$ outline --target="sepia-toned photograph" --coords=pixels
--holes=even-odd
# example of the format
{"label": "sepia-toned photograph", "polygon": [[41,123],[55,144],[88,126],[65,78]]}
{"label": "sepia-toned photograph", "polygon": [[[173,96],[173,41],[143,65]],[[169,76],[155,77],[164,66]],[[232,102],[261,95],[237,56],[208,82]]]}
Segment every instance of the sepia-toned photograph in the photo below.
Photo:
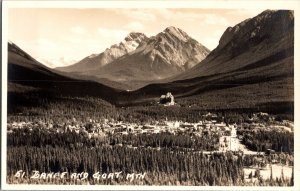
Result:
{"label": "sepia-toned photograph", "polygon": [[[296,170],[295,116],[295,27],[295,15],[300,13],[292,6],[293,1],[285,7],[266,5],[230,7],[201,6],[197,2],[173,6],[157,1],[155,6],[141,5],[136,1],[125,1],[114,7],[118,2],[98,2],[96,6],[81,6],[83,2],[77,1],[61,4],[56,1],[18,4],[5,1],[3,5],[5,10],[2,25],[2,119],[1,180],[6,186],[21,189],[42,185],[60,186],[69,185],[75,189],[83,185],[90,185],[84,189],[103,186],[107,189],[125,188],[130,185],[134,189],[156,186],[160,189],[178,189],[184,186],[188,189],[210,189],[221,186],[250,187],[275,187],[297,191],[295,174],[300,172]],[[53,187],[61,190],[68,187]]]}

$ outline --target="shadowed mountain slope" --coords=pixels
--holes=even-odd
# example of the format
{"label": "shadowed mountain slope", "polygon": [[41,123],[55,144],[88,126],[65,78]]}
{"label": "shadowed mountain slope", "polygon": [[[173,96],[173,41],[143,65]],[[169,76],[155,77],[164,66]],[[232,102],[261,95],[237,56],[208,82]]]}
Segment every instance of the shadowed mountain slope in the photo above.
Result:
{"label": "shadowed mountain slope", "polygon": [[78,80],[71,78],[58,74],[45,66],[38,62],[21,49],[16,45],[12,43],[8,43],[8,91],[12,93],[15,92],[31,92],[42,93],[46,95],[55,97],[64,96],[92,96],[99,97],[112,102],[114,97],[117,92],[117,90],[103,85],[96,82],[90,81]]}

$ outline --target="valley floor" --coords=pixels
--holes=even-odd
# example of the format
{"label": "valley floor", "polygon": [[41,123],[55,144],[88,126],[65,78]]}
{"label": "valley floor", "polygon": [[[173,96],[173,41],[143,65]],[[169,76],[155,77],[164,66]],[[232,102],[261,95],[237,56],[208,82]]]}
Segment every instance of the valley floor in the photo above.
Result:
{"label": "valley floor", "polygon": [[[10,116],[8,124],[7,167],[7,179],[8,183],[27,184],[97,184],[114,185],[118,184],[143,185],[248,185],[272,185],[287,186],[292,184],[293,176],[293,122],[286,120],[276,121],[274,117],[265,113],[254,113],[247,122],[227,124],[215,114],[207,113],[203,115],[204,119],[198,122],[170,121],[153,121],[149,123],[136,123],[105,119],[100,120],[89,118],[84,121],[80,121],[75,118],[60,123],[57,121],[47,122],[40,120],[28,120],[21,116]],[[47,175],[53,173],[66,173],[64,178],[51,178]],[[117,172],[122,172],[124,177],[120,178],[110,175]],[[131,174],[138,174],[138,179],[131,179]],[[36,171],[40,173],[36,178],[31,178]],[[270,179],[271,170],[272,165],[272,179]]]}

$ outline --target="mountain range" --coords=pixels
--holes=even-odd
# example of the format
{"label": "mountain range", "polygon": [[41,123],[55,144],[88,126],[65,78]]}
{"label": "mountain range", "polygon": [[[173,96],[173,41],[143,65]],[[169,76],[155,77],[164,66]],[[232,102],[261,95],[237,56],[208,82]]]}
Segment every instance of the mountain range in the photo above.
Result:
{"label": "mountain range", "polygon": [[[170,92],[189,106],[196,106],[204,108],[256,108],[271,111],[276,109],[287,112],[292,110],[294,98],[294,16],[293,11],[283,10],[266,10],[255,17],[244,21],[232,27],[228,27],[220,39],[219,44],[206,58],[194,67],[170,79],[173,82],[153,84],[143,87],[135,92],[136,97],[142,97],[147,100],[158,96],[164,92]],[[136,101],[140,100],[131,95],[130,97]]]}
{"label": "mountain range", "polygon": [[[126,105],[152,103],[156,102],[163,93],[170,92],[175,96],[175,101],[183,107],[196,107],[206,109],[250,109],[263,110],[274,112],[293,112],[294,94],[294,12],[287,10],[266,10],[260,14],[244,21],[232,27],[228,27],[220,38],[219,45],[211,52],[180,29],[173,27],[169,27],[162,32],[153,37],[148,38],[143,33],[131,33],[120,43],[111,47],[98,55],[92,55],[71,66],[63,68],[50,69],[39,63],[15,45],[9,43],[8,56],[8,72],[9,88],[14,87],[14,92],[26,85],[28,91],[35,91],[31,89],[45,89],[51,93],[81,96],[86,95],[100,97],[117,105]],[[114,87],[114,82],[120,87],[124,84],[133,84],[134,91],[123,91]],[[103,79],[107,80],[104,84],[100,83]],[[108,86],[109,82],[112,87]],[[98,82],[91,81],[93,79]]]}
{"label": "mountain range", "polygon": [[77,76],[86,77],[88,76],[98,80],[100,82],[104,82],[100,79],[106,79],[112,81],[116,81],[125,84],[130,84],[132,85],[131,89],[136,89],[153,81],[164,79],[174,76],[194,66],[204,59],[208,55],[210,51],[205,47],[192,38],[186,33],[180,29],[175,27],[169,27],[155,36],[149,38],[142,33],[131,33],[125,37],[124,41],[114,45],[97,55],[91,55],[73,65],[56,69],[62,72],[67,72]]}

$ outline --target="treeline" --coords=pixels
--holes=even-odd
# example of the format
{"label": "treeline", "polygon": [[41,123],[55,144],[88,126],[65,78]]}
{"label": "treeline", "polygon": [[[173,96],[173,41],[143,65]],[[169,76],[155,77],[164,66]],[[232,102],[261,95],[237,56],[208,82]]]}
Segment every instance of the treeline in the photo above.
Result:
{"label": "treeline", "polygon": [[78,134],[74,132],[62,133],[58,133],[54,130],[52,131],[48,131],[41,129],[37,128],[33,128],[31,132],[28,128],[23,128],[21,129],[15,129],[14,128],[13,133],[9,133],[7,136],[7,147],[17,147],[21,146],[36,147],[43,147],[47,146],[58,147],[72,148],[76,148],[83,144],[87,146],[87,147],[91,147],[94,146],[92,141],[88,139],[87,135],[82,133]]}
{"label": "treeline", "polygon": [[[117,107],[99,98],[91,97],[65,97],[58,95],[42,95],[39,93],[26,93],[22,94],[16,93],[8,93],[8,122],[19,121],[36,121],[53,122],[60,123],[75,118],[80,122],[86,122],[87,118],[98,119],[102,118],[139,123],[150,123],[155,121],[174,120],[189,122],[198,122],[202,120],[211,120],[210,116],[203,116],[209,112],[216,113],[217,117],[213,119],[219,121],[224,121],[227,123],[240,123],[249,121],[254,112],[246,109],[230,110],[203,110],[203,108],[197,107],[185,107],[179,106],[165,107],[157,104],[144,106],[121,107]],[[288,119],[288,115],[279,115],[275,118],[279,120]],[[260,118],[259,121],[265,122],[269,120],[268,118]]]}
{"label": "treeline", "polygon": [[50,146],[55,147],[76,148],[81,145],[85,145],[87,147],[97,147],[105,145],[109,145],[113,146],[121,144],[125,146],[140,147],[162,148],[183,149],[187,148],[192,149],[196,151],[213,151],[218,150],[219,140],[219,134],[208,134],[201,137],[193,135],[185,134],[173,134],[169,133],[149,134],[144,134],[114,135],[110,135],[102,137],[92,138],[88,138],[85,133],[80,133],[78,134],[74,132],[58,133],[54,130],[45,130],[37,128],[33,128],[31,132],[28,128],[24,128],[20,129],[14,129],[13,132],[8,134],[7,139],[7,146],[30,146],[39,147]]}
{"label": "treeline", "polygon": [[261,130],[256,131],[244,129],[238,129],[237,133],[239,134],[237,135],[242,135],[242,143],[248,147],[250,149],[256,151],[266,151],[267,149],[271,149],[276,151],[277,152],[285,152],[290,154],[294,152],[294,135],[292,132],[284,131],[286,132],[272,131],[268,131],[260,129]]}
{"label": "treeline", "polygon": [[[89,139],[86,134],[70,132],[66,133],[57,133],[35,128],[31,131],[25,128],[15,130],[7,135],[7,174],[8,182],[12,183],[39,184],[112,184],[155,185],[248,185],[283,185],[288,186],[292,184],[290,179],[280,180],[264,180],[260,179],[255,183],[245,182],[243,168],[245,166],[261,165],[262,161],[255,156],[244,155],[229,153],[212,153],[208,155],[201,152],[190,149],[172,149],[175,145],[179,146],[192,147],[197,145],[195,141],[183,141],[186,138],[194,139],[186,136],[172,137],[174,135],[162,134],[160,138],[158,135],[146,135],[136,136],[132,135],[113,137],[108,137],[104,139]],[[99,171],[100,174],[121,171],[125,173],[146,173],[145,179],[131,182],[124,179],[117,179],[109,180],[105,179],[95,180],[91,176],[85,181],[74,181],[67,177],[66,179],[50,180],[35,180],[28,177],[34,170],[45,172],[67,172],[70,174],[76,172],[86,172],[91,175]],[[160,144],[160,140],[165,147],[158,149],[144,147],[131,148],[127,145],[136,143],[142,145]],[[28,176],[23,179],[14,178],[14,174],[19,170],[23,170]],[[209,140],[203,137],[204,142]],[[272,159],[266,158],[266,162]],[[123,146],[118,145],[120,142]]]}
{"label": "treeline", "polygon": [[294,159],[292,155],[288,154],[280,153],[276,153],[278,154],[264,155],[244,155],[243,160],[243,165],[246,167],[255,167],[266,168],[267,164],[272,164],[273,162],[276,163],[283,165],[294,166]]}
{"label": "treeline", "polygon": [[[249,175],[244,175],[243,166],[245,162],[242,155],[234,155],[231,153],[214,153],[210,155],[206,155],[200,152],[193,152],[188,150],[182,151],[172,151],[169,149],[156,150],[150,149],[132,149],[125,147],[108,147],[88,148],[83,146],[75,149],[69,148],[47,146],[43,147],[36,147],[23,146],[19,147],[8,147],[7,154],[7,179],[9,183],[40,184],[99,184],[118,185],[122,184],[141,185],[181,185],[228,186],[232,185],[239,186],[293,186],[293,177],[290,179],[285,177],[265,180],[260,177],[255,181],[248,182],[244,179]],[[145,178],[131,182],[125,178],[119,179],[95,179],[91,176],[97,172],[101,173],[122,172],[123,174],[130,173],[146,173]],[[67,172],[68,174],[64,179],[29,179],[34,170],[47,173],[52,172]],[[89,176],[85,181],[73,180],[70,176],[73,172],[77,173],[86,172]],[[23,170],[27,175],[22,179],[13,176],[19,170]]]}
{"label": "treeline", "polygon": [[149,122],[169,119],[170,120],[180,120],[192,122],[197,122],[202,119],[202,116],[205,112],[195,109],[197,110],[181,107],[165,107],[157,105],[155,106],[146,106],[124,107],[117,107],[99,98],[87,97],[63,97],[58,95],[50,97],[50,96],[31,93],[22,94],[14,93],[8,93],[8,107],[9,121],[21,121],[19,120],[32,121],[38,120],[47,121],[50,117],[52,121],[61,122],[74,117],[79,121],[86,121],[87,117],[95,119],[100,118],[112,119],[120,121],[135,122]]}
{"label": "treeline", "polygon": [[187,134],[179,134],[161,133],[158,134],[153,134],[123,135],[117,135],[110,137],[110,141],[111,145],[119,144],[126,145],[130,145],[134,147],[140,147],[163,148],[171,148],[175,149],[186,148],[192,149],[196,151],[213,151],[218,150],[219,146],[219,134],[209,134],[200,137],[198,136]]}
{"label": "treeline", "polygon": [[[240,157],[236,158],[232,155],[228,154],[213,154],[210,156],[198,153],[187,151],[172,151],[165,149],[158,151],[150,149],[131,149],[124,147],[113,147],[89,148],[85,147],[74,149],[69,149],[58,147],[47,146],[42,148],[25,146],[21,147],[8,147],[7,162],[7,176],[13,176],[18,170],[23,169],[29,175],[34,169],[43,172],[66,172],[70,173],[77,172],[85,172],[92,174],[98,171],[102,173],[117,172],[121,171],[125,173],[147,173],[147,177],[143,183],[148,185],[159,184],[164,184],[169,181],[173,186],[177,182],[183,184],[187,182],[191,185],[223,185],[236,184],[243,181],[244,173],[243,175],[242,160]],[[92,177],[89,178],[90,183],[94,184]],[[160,177],[159,181],[156,177]]]}
{"label": "treeline", "polygon": [[[127,184],[166,185],[230,185],[237,184],[243,181],[243,165],[242,158],[235,156],[230,153],[205,155],[201,152],[195,152],[189,149],[180,149],[162,148],[158,150],[150,148],[140,148],[136,149],[122,146],[102,144],[94,139],[90,139],[83,134],[69,133],[54,133],[36,129],[29,131],[25,129],[19,129],[12,133],[8,134],[7,155],[7,174],[11,182],[16,180],[12,177],[18,170],[22,170],[28,175],[34,170],[42,172],[66,172],[70,173],[77,172],[86,172],[91,175],[98,171],[102,173],[118,172],[121,171],[125,173],[142,173],[146,172],[146,178],[140,182],[135,182],[131,183],[126,180],[118,180],[114,181],[102,180],[96,181],[89,176],[89,184]],[[147,136],[138,138],[142,141],[150,142],[153,137],[143,140]],[[27,176],[26,183],[36,183],[37,181],[31,180]],[[123,136],[123,141],[128,141],[133,137],[128,136],[126,140]],[[50,183],[48,181],[40,180],[44,183]],[[167,147],[171,143],[166,142]],[[68,179],[64,181],[71,182]],[[110,138],[106,140],[112,141]]]}
{"label": "treeline", "polygon": [[87,97],[65,97],[57,96],[50,97],[46,95],[43,95],[31,93],[27,93],[22,95],[17,93],[8,93],[8,121],[18,121],[23,120],[32,122],[36,120],[48,121],[51,120],[59,123],[65,120],[75,117],[80,121],[85,121],[88,116],[95,118],[118,118],[118,111],[114,106],[107,102],[99,98]]}

